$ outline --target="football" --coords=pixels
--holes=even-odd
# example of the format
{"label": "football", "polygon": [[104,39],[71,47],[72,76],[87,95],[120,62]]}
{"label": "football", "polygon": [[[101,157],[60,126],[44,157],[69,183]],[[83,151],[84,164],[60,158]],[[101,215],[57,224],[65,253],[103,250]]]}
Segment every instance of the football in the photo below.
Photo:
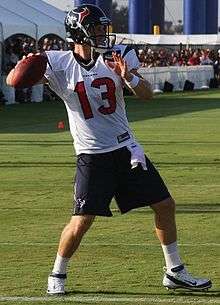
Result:
{"label": "football", "polygon": [[47,57],[42,55],[34,55],[26,58],[20,61],[15,68],[12,79],[12,86],[19,89],[22,88],[26,88],[31,87],[43,78],[46,69],[47,63]]}

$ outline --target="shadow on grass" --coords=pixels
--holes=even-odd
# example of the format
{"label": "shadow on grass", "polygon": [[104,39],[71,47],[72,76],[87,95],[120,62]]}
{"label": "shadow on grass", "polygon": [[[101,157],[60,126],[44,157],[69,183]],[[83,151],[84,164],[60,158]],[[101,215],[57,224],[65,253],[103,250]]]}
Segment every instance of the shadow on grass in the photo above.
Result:
{"label": "shadow on grass", "polygon": [[[73,162],[49,162],[35,161],[37,162],[31,161],[22,162],[18,161],[13,161],[1,162],[0,165],[1,168],[16,167],[16,168],[29,167],[39,167],[37,168],[44,167],[67,167],[71,166],[73,168],[77,167],[76,166],[75,161],[74,159]],[[201,166],[202,167],[207,167],[209,168],[213,166],[215,167],[220,166],[220,162],[210,162],[204,163],[200,162],[198,163],[194,162],[196,163],[158,163],[156,164],[158,168],[165,168],[165,167],[169,168],[175,166],[175,168],[178,167],[191,167],[196,165],[197,167]]]}
{"label": "shadow on grass", "polygon": [[[177,203],[176,208],[176,213],[191,213],[189,214],[198,213],[220,213],[220,203],[194,203],[186,204],[182,203],[182,204]],[[144,207],[143,207],[132,210],[128,213],[152,213],[153,215],[153,210],[148,206]],[[111,210],[115,213],[119,213],[120,215],[120,211],[117,208],[115,203],[114,203]]]}
{"label": "shadow on grass", "polygon": [[60,133],[62,132],[57,127],[59,121],[64,121],[65,126],[64,131],[69,129],[67,116],[64,104],[60,102],[45,102],[41,103],[31,103],[15,105],[6,106],[5,105],[0,113],[0,133]]}
{"label": "shadow on grass", "polygon": [[181,95],[177,96],[173,95],[155,97],[154,100],[145,103],[134,98],[130,98],[128,101],[128,117],[130,122],[148,119],[156,118],[160,118],[170,116],[179,115],[196,112],[209,110],[216,109],[220,109],[219,97],[213,98],[211,94],[207,97],[203,97],[203,95],[195,97],[185,95],[181,96]]}
{"label": "shadow on grass", "polygon": [[28,162],[13,162],[10,161],[6,162],[1,162],[0,164],[0,168],[66,168],[64,167],[71,168],[76,168],[76,166],[75,162],[43,162],[39,161],[33,162],[34,161]]}
{"label": "shadow on grass", "polygon": [[[212,297],[219,297],[220,295],[220,290],[211,290],[206,292],[198,291],[194,292],[190,291],[177,290],[173,291],[167,291],[154,293],[150,292],[141,293],[135,292],[130,292],[122,291],[124,292],[116,291],[110,291],[112,290],[107,291],[103,290],[93,291],[71,290],[73,291],[67,291],[66,294],[67,296],[79,294],[82,295],[103,296],[111,296],[109,295],[116,296],[124,296],[126,295],[127,297],[131,296],[131,297],[135,296],[144,297],[142,298],[149,296],[154,296],[155,298],[159,296],[168,296],[166,297],[173,296],[187,296],[200,297],[200,296],[209,298]],[[154,286],[154,287],[158,289],[158,286]]]}
{"label": "shadow on grass", "polygon": [[14,139],[16,140],[0,140],[0,145],[15,146],[17,145],[22,146],[41,146],[45,147],[56,146],[73,146],[73,142],[70,138],[70,140],[44,140],[46,141],[38,140],[18,140]]}
{"label": "shadow on grass", "polygon": [[[65,130],[69,130],[67,116],[65,106],[60,102],[44,102],[42,103],[33,103],[7,106],[3,107],[2,111],[0,111],[0,133],[53,133],[60,132],[57,128],[57,123],[60,121],[64,121],[65,125]],[[132,97],[127,99],[127,109],[129,121],[132,122],[150,119],[184,114],[215,109],[220,109],[219,96],[212,97],[211,92],[207,97],[202,94],[195,96],[191,95],[172,95],[157,97],[155,97],[153,101],[147,102],[140,101]]]}

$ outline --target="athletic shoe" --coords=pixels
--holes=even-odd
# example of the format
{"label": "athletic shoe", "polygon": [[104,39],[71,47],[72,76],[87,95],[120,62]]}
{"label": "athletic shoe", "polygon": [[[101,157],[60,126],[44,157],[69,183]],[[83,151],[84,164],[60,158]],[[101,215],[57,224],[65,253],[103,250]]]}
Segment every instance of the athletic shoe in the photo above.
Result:
{"label": "athletic shoe", "polygon": [[48,278],[48,283],[47,294],[52,295],[56,295],[65,294],[65,289],[64,285],[65,285],[66,274],[60,274],[52,273]]}
{"label": "athletic shoe", "polygon": [[182,288],[196,291],[209,290],[207,289],[212,287],[212,283],[210,280],[202,278],[195,278],[190,275],[187,271],[183,264],[169,270],[165,269],[166,272],[163,279],[163,285],[168,289],[173,289]]}

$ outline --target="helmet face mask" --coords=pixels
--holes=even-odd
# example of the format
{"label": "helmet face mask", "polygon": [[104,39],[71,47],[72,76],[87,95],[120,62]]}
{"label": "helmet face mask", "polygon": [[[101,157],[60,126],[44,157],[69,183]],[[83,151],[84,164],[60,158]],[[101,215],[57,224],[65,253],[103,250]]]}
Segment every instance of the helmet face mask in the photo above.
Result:
{"label": "helmet face mask", "polygon": [[106,16],[102,10],[98,7],[94,5],[85,4],[77,7],[70,11],[67,15],[65,19],[65,26],[67,34],[67,38],[66,38],[68,42],[73,42],[77,44],[85,44],[89,45],[93,47],[99,51],[113,48],[116,39],[116,35],[110,34],[109,27],[110,29],[110,20]]}
{"label": "helmet face mask", "polygon": [[90,45],[95,48],[102,49],[110,49],[114,46],[115,42],[115,35],[111,35],[109,32],[109,30],[110,24],[106,25],[101,24],[94,24],[96,25],[92,25],[88,30],[89,34]]}

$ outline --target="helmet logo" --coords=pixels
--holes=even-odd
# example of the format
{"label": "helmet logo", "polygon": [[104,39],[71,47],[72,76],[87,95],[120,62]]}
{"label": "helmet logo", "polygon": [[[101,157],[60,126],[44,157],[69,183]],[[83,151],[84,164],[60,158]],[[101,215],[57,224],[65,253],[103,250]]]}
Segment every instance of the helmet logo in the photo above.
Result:
{"label": "helmet logo", "polygon": [[83,11],[79,13],[79,22],[82,23],[83,19],[90,14],[90,12],[88,8],[86,7],[87,8],[83,8]]}

